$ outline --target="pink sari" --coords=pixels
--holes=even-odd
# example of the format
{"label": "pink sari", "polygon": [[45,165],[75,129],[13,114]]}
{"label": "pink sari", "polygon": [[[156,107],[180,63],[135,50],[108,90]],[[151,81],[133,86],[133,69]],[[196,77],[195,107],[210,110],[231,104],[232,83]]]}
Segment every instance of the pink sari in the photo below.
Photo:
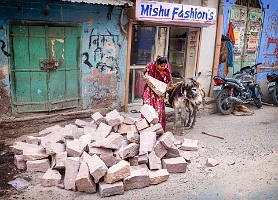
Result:
{"label": "pink sari", "polygon": [[[159,123],[161,123],[162,127],[164,130],[165,132],[166,126],[166,113],[165,109],[164,96],[161,97],[156,94],[147,84],[145,84],[142,98],[143,100],[143,104],[147,104],[153,106],[156,111],[158,114],[159,119]],[[149,75],[167,84],[169,83],[171,84],[172,83],[172,79],[170,67],[169,63],[168,62],[162,74],[159,73],[156,69],[155,61],[150,63],[145,67],[149,69],[148,75]]]}

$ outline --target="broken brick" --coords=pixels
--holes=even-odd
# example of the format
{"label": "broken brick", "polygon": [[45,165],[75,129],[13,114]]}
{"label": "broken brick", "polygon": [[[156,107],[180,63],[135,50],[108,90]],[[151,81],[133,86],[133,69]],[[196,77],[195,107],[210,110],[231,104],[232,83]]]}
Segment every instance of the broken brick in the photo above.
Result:
{"label": "broken brick", "polygon": [[106,121],[104,117],[101,113],[97,112],[96,112],[92,115],[91,116],[91,117],[96,124],[98,125],[102,122],[105,123],[105,121]]}
{"label": "broken brick", "polygon": [[140,142],[140,135],[136,132],[132,131],[128,131],[126,136],[129,141],[135,143],[139,144]]}
{"label": "broken brick", "polygon": [[117,132],[120,134],[128,134],[126,133],[130,131],[134,132],[138,132],[138,131],[135,125],[128,125],[123,123],[119,125],[119,128]]}
{"label": "broken brick", "polygon": [[104,177],[104,182],[107,183],[114,183],[121,180],[130,175],[130,165],[127,161],[123,160],[109,168],[106,173]]}
{"label": "broken brick", "polygon": [[106,114],[106,120],[111,127],[113,127],[113,126],[121,124],[124,120],[123,118],[115,108],[114,110]]}
{"label": "broken brick", "polygon": [[213,167],[220,164],[219,163],[217,160],[211,158],[207,158],[206,165],[210,167]]}
{"label": "broken brick", "polygon": [[46,172],[50,167],[50,163],[48,159],[43,159],[39,160],[29,160],[26,162],[27,170],[27,171],[42,172]]}
{"label": "broken brick", "polygon": [[139,155],[140,155],[150,152],[154,150],[154,145],[156,141],[156,133],[154,132],[143,132],[141,133],[140,134],[140,142]]}
{"label": "broken brick", "polygon": [[149,166],[150,170],[159,169],[163,168],[162,167],[161,160],[159,157],[157,157],[154,151],[153,151],[149,154],[148,159],[149,157]]}
{"label": "broken brick", "polygon": [[126,146],[122,148],[120,148],[118,154],[121,158],[121,159],[125,159],[129,157],[133,157],[137,155],[138,155],[139,151],[139,144],[131,143]]}
{"label": "broken brick", "polygon": [[186,172],[186,170],[187,164],[184,158],[182,157],[175,157],[177,158],[172,158],[162,159],[162,165],[163,169],[168,169],[166,170],[170,173],[182,173]]}
{"label": "broken brick", "polygon": [[160,159],[166,155],[167,151],[165,147],[162,143],[161,141],[157,140],[154,146],[154,150],[156,154],[156,156],[160,158]]}
{"label": "broken brick", "polygon": [[198,145],[197,147],[198,140],[186,139],[185,137],[184,140],[180,148],[181,150],[196,151],[198,150]]}
{"label": "broken brick", "polygon": [[67,155],[70,157],[80,157],[80,156],[83,152],[87,146],[87,145],[84,141],[77,139],[67,139],[66,143],[66,147]]}
{"label": "broken brick", "polygon": [[125,178],[123,179],[124,185],[124,189],[125,191],[135,189],[146,187],[150,185],[150,180],[149,175],[147,170],[143,169],[138,169],[136,170],[131,170],[131,174]]}
{"label": "broken brick", "polygon": [[26,162],[24,159],[24,156],[22,155],[14,155],[14,163],[17,168],[18,169],[25,170],[27,169]]}
{"label": "broken brick", "polygon": [[56,186],[58,186],[60,184],[62,175],[60,174],[58,170],[53,169],[49,168],[43,176],[42,179],[41,185],[45,187]]}
{"label": "broken brick", "polygon": [[80,158],[78,157],[68,157],[65,162],[65,171],[64,184],[64,188],[67,190],[71,190],[76,191],[76,186],[75,182],[78,172],[80,164]]}
{"label": "broken brick", "polygon": [[144,129],[149,127],[149,124],[145,118],[144,119],[140,119],[142,120],[136,122],[135,124],[138,131],[140,131]]}
{"label": "broken brick", "polygon": [[154,108],[153,107],[153,106],[146,104],[145,104],[141,107],[140,111],[141,113],[144,117],[150,124],[154,124],[158,123],[159,117],[158,119],[158,114]]}
{"label": "broken brick", "polygon": [[99,192],[101,197],[108,197],[114,195],[119,195],[124,194],[124,188],[122,180],[111,184],[108,184],[104,182],[100,182],[99,185]]}
{"label": "broken brick", "polygon": [[158,184],[167,180],[168,180],[170,174],[169,173],[167,170],[168,169],[160,169],[158,170],[150,170],[149,173],[150,181],[150,185],[153,185]]}
{"label": "broken brick", "polygon": [[88,163],[90,173],[94,179],[94,182],[97,183],[99,182],[100,178],[102,178],[104,176],[108,169],[104,162],[96,155],[92,155],[90,160],[87,160],[87,165]]}
{"label": "broken brick", "polygon": [[93,180],[92,176],[90,175],[88,166],[86,161],[84,159],[81,163],[78,173],[76,177],[75,182],[77,190],[82,192],[83,191],[87,193],[94,193],[98,190],[96,190],[96,185]]}

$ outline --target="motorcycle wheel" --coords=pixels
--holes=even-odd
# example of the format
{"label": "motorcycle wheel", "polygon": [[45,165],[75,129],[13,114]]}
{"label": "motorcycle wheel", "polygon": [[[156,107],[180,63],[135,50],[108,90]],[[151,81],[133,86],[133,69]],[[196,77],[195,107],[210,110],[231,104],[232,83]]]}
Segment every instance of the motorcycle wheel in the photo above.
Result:
{"label": "motorcycle wheel", "polygon": [[262,107],[262,103],[261,98],[255,98],[254,101],[254,103],[257,108],[261,108]]}
{"label": "motorcycle wheel", "polygon": [[220,93],[218,97],[217,98],[217,102],[216,104],[217,108],[222,114],[227,115],[231,114],[234,111],[235,107],[236,104],[231,102],[227,102],[227,98],[229,97],[230,91],[229,89],[223,89]]}
{"label": "motorcycle wheel", "polygon": [[275,105],[278,105],[278,87],[276,86],[277,87],[273,90],[272,94],[272,98]]}

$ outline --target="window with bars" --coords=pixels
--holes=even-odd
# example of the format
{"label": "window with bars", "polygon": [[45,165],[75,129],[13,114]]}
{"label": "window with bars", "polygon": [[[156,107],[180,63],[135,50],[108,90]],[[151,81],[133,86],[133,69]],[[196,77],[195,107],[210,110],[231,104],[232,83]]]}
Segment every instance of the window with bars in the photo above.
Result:
{"label": "window with bars", "polygon": [[258,0],[238,0],[234,3],[237,5],[239,5],[249,7],[257,8],[261,8],[261,6]]}

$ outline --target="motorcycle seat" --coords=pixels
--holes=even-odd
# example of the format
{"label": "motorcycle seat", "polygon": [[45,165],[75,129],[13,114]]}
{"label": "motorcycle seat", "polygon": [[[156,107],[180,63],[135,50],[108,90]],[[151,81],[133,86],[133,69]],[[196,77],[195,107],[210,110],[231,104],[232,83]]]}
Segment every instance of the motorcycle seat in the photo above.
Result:
{"label": "motorcycle seat", "polygon": [[228,81],[233,82],[238,84],[239,83],[235,80],[237,79],[231,78],[224,78]]}

